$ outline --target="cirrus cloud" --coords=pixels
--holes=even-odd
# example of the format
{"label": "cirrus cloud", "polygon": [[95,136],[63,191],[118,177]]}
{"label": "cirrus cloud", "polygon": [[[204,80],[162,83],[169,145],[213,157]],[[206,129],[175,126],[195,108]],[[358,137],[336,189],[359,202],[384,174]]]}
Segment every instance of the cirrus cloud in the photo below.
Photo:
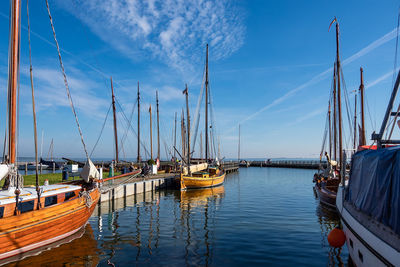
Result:
{"label": "cirrus cloud", "polygon": [[189,71],[193,68],[193,64],[199,63],[204,56],[204,44],[209,43],[213,59],[217,60],[227,57],[236,51],[243,45],[245,29],[243,22],[243,13],[239,7],[226,0],[150,0],[146,1],[112,0],[108,1],[94,0],[75,0],[71,2],[58,1],[59,5],[77,17],[91,29],[99,38],[108,43],[125,55],[135,60],[149,56],[159,59],[168,65],[182,71]]}

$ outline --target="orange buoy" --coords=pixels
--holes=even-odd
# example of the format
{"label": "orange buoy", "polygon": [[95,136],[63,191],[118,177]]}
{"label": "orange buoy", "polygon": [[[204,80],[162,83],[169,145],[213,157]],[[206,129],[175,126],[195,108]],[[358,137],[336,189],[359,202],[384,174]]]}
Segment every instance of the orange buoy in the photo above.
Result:
{"label": "orange buoy", "polygon": [[328,239],[327,237],[329,244],[333,247],[338,248],[343,246],[346,240],[346,237],[344,231],[338,228],[334,228],[333,231],[332,229],[328,235]]}

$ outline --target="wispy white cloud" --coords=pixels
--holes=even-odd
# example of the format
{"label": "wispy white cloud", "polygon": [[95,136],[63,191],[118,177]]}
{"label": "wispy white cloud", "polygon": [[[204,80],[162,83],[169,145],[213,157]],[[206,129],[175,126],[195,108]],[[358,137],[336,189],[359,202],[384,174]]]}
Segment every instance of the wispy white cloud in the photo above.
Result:
{"label": "wispy white cloud", "polygon": [[[239,122],[240,125],[247,121],[252,119],[267,110],[285,101],[294,95],[298,92],[308,87],[317,83],[318,82],[327,78],[329,73],[332,73],[333,69],[332,66],[324,71],[318,74],[308,81],[297,87],[289,91],[280,97],[279,97],[260,109]],[[397,29],[393,29],[393,30],[381,37],[351,56],[342,61],[342,66],[346,65],[350,63],[367,54],[377,48],[395,38],[397,33]]]}
{"label": "wispy white cloud", "polygon": [[295,121],[289,123],[288,126],[291,126],[305,121],[309,119],[319,115],[323,113],[326,109],[326,107],[322,107],[324,108],[319,108],[302,116],[298,117]]}
{"label": "wispy white cloud", "polygon": [[[390,71],[382,75],[373,81],[366,84],[365,89],[367,89],[376,85],[382,82],[383,81],[387,80],[388,78],[393,76],[393,71],[394,70]],[[398,68],[394,71],[397,72],[398,72],[400,68]]]}
{"label": "wispy white cloud", "polygon": [[227,0],[175,0],[125,1],[111,0],[106,2],[99,0],[77,0],[72,3],[58,0],[58,4],[82,20],[95,34],[121,52],[135,60],[145,57],[149,54],[153,57],[160,59],[170,66],[185,72],[190,71],[194,63],[199,63],[204,56],[204,44],[209,43],[213,59],[219,59],[227,57],[240,48],[243,44],[245,28],[242,22],[243,12],[239,12],[239,8]]}
{"label": "wispy white cloud", "polygon": [[[57,70],[51,68],[41,67],[34,68],[34,76],[35,96],[37,104],[36,107],[38,111],[44,110],[55,109],[62,107],[70,107],[61,73]],[[105,99],[98,97],[96,91],[100,86],[94,81],[82,76],[80,71],[70,67],[69,70],[68,81],[75,107],[87,116],[103,118],[104,111],[108,106],[109,104]],[[29,77],[29,73],[26,71],[21,71],[24,76]],[[32,110],[30,104],[28,104],[29,108],[28,111]]]}

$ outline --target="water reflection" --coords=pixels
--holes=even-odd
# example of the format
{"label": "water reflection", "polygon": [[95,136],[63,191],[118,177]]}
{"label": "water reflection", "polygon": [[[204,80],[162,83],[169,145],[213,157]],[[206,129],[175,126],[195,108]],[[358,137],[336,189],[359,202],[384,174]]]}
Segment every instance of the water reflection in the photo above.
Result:
{"label": "water reflection", "polygon": [[[212,257],[212,253],[210,237],[212,229],[210,229],[209,225],[210,216],[209,212],[213,210],[214,207],[218,207],[220,203],[225,195],[225,189],[223,185],[211,188],[188,190],[179,192],[180,199],[179,200],[181,212],[181,216],[182,228],[186,230],[185,258],[185,262],[187,266],[191,265],[193,262],[193,256],[199,260],[204,257],[204,263],[201,265],[209,266]],[[204,222],[203,227],[203,238],[205,249],[204,255],[198,252],[200,250],[195,238],[191,237],[192,233],[191,226],[196,219],[194,215],[199,212],[203,218]],[[191,255],[192,250],[192,246],[194,246],[193,253],[195,255]]]}
{"label": "water reflection", "polygon": [[[209,189],[181,191],[177,190],[165,190],[146,193],[102,203],[96,209],[89,221],[92,227],[77,242],[64,252],[61,246],[54,250],[41,253],[35,260],[48,266],[72,265],[101,266],[236,266],[242,265],[277,266],[301,266],[305,264],[317,266],[343,266],[343,259],[347,259],[347,247],[341,251],[330,248],[327,241],[328,232],[340,223],[337,215],[320,207],[312,194],[310,180],[311,170],[260,168],[241,169],[239,174],[232,174],[227,177],[223,186]],[[27,259],[21,261],[18,266],[35,265]],[[50,259],[45,256],[47,252],[52,252]]]}
{"label": "water reflection", "polygon": [[19,262],[17,257],[7,259],[0,262],[0,264],[6,264],[6,262],[15,261],[5,266],[8,266],[64,266],[97,266],[99,262],[97,243],[94,237],[93,230],[89,223],[86,227],[67,238],[36,250],[31,251],[19,256]]}
{"label": "water reflection", "polygon": [[330,231],[340,225],[340,218],[337,212],[326,208],[320,204],[317,204],[316,214],[317,216],[321,231],[321,248],[328,248],[328,266],[344,266],[341,255],[342,248],[334,248],[330,246],[327,240],[328,235]]}

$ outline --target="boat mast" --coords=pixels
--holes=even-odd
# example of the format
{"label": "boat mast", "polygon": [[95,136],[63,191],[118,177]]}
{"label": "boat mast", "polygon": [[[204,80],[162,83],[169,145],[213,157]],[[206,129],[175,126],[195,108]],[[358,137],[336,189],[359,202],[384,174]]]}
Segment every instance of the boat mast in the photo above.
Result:
{"label": "boat mast", "polygon": [[174,159],[176,163],[176,136],[177,120],[177,114],[175,111],[174,131]]}
{"label": "boat mast", "polygon": [[356,144],[357,134],[357,93],[355,96],[355,103],[354,120],[354,128],[353,147],[354,151],[356,151],[357,143]]}
{"label": "boat mast", "polygon": [[202,138],[203,140],[202,136],[202,132],[200,132],[200,158],[202,161],[203,157],[203,141]]}
{"label": "boat mast", "polygon": [[9,118],[9,130],[8,147],[9,163],[12,164],[16,163],[16,137],[17,115],[17,94],[19,78],[19,71],[20,49],[20,0],[12,0],[12,11],[11,24],[10,53],[9,69],[8,86],[9,108],[8,112]]}
{"label": "boat mast", "polygon": [[157,122],[157,157],[160,161],[160,139],[159,122],[159,103],[158,96],[158,92],[156,89],[156,100]]}
{"label": "boat mast", "polygon": [[342,123],[341,102],[341,97],[340,76],[340,72],[341,70],[340,65],[339,44],[339,24],[337,20],[336,21],[336,46],[337,44],[336,53],[336,61],[337,69],[336,67],[337,77],[337,94],[338,100],[338,115],[339,145],[339,159],[340,165],[338,166],[341,166],[343,158],[342,143]]}
{"label": "boat mast", "polygon": [[239,125],[239,133],[238,148],[238,162],[240,162],[240,136],[241,130],[240,132],[241,128],[240,123]]}
{"label": "boat mast", "polygon": [[329,130],[328,128],[329,134],[329,157],[331,160],[332,156],[332,138],[331,134],[332,136],[331,129],[331,103],[329,100],[328,107],[328,124]]}
{"label": "boat mast", "polygon": [[137,96],[138,110],[138,114],[137,131],[137,162],[139,163],[141,162],[140,153],[140,95],[139,82],[138,80],[137,92]]}
{"label": "boat mast", "polygon": [[185,94],[186,98],[186,102],[187,118],[187,159],[188,175],[191,175],[190,166],[190,116],[188,98],[188,88],[186,83],[186,87],[184,91],[182,92]]}
{"label": "boat mast", "polygon": [[153,159],[153,153],[152,138],[152,116],[151,103],[149,108],[150,122],[150,143],[151,157],[149,158]]}
{"label": "boat mast", "polygon": [[182,158],[185,158],[186,155],[185,150],[186,152],[186,147],[185,143],[186,145],[185,139],[186,141],[185,126],[184,112],[182,108],[181,117],[181,134],[182,150]]}
{"label": "boat mast", "polygon": [[333,118],[334,144],[334,158],[336,162],[337,160],[337,112],[336,93],[336,61],[334,64],[334,68],[333,87],[333,103],[334,109],[333,114]]}
{"label": "boat mast", "polygon": [[119,160],[118,155],[118,144],[117,127],[116,114],[115,101],[115,97],[113,89],[113,84],[112,77],[110,77],[111,82],[112,98],[113,115],[114,129],[115,147],[115,163],[118,163]]}
{"label": "boat mast", "polygon": [[205,90],[205,159],[208,164],[208,152],[209,154],[208,147],[208,43],[206,46],[206,71]]}
{"label": "boat mast", "polygon": [[364,92],[363,73],[363,69],[364,68],[360,67],[360,85],[359,90],[360,94],[361,110],[361,134],[360,136],[361,140],[359,140],[360,145],[366,145],[365,125],[364,114]]}

